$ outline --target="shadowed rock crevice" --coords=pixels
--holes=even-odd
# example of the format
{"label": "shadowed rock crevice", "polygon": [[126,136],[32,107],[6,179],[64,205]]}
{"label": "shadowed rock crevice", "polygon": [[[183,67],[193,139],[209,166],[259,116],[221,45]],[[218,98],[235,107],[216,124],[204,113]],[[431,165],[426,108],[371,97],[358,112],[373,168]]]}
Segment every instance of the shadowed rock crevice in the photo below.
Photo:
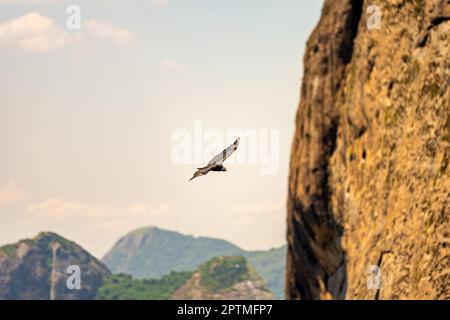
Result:
{"label": "shadowed rock crevice", "polygon": [[346,34],[345,35],[346,38],[340,43],[339,54],[343,64],[347,64],[350,62],[352,57],[354,44],[354,40],[358,32],[359,25],[362,13],[363,5],[363,0],[351,0],[350,8],[350,12],[348,13],[347,18],[344,29]]}
{"label": "shadowed rock crevice", "polygon": [[288,207],[288,247],[286,297],[292,299],[345,298],[346,276],[345,255],[340,241],[342,227],[332,214],[330,199],[329,170],[329,159],[335,150],[338,133],[339,113],[337,108],[338,92],[345,75],[346,65],[351,62],[353,53],[353,41],[357,34],[363,5],[363,1],[351,1],[338,2],[325,1],[321,20],[308,41],[305,57],[305,69],[301,101],[297,116],[297,129],[292,147]]}

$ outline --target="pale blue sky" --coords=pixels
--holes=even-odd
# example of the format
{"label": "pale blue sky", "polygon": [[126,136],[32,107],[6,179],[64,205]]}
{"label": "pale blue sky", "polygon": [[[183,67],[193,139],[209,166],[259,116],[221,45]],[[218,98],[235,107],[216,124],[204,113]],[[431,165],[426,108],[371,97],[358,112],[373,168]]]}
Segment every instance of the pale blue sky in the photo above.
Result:
{"label": "pale blue sky", "polygon": [[[157,6],[151,0],[129,1],[109,0],[55,1],[0,0],[0,148],[2,152],[0,171],[0,245],[33,236],[40,230],[54,231],[79,243],[100,257],[120,236],[136,227],[154,225],[191,234],[225,238],[246,249],[264,249],[285,243],[285,207],[289,154],[302,72],[301,62],[305,43],[320,14],[321,1],[267,0],[169,0]],[[280,169],[276,175],[262,176],[257,165],[230,165],[226,174],[212,174],[187,183],[196,165],[175,165],[171,160],[171,133],[178,128],[192,129],[194,120],[201,120],[205,127],[223,130],[229,128],[278,129],[280,133]],[[83,26],[81,31],[71,32],[66,29],[66,6],[77,3],[81,9]],[[86,26],[89,20],[111,27],[99,37],[98,28]],[[10,22],[37,11],[23,28]],[[50,28],[38,27],[46,18],[54,21]],[[49,47],[40,50],[27,37]],[[58,47],[54,42],[55,34],[63,39]]]}

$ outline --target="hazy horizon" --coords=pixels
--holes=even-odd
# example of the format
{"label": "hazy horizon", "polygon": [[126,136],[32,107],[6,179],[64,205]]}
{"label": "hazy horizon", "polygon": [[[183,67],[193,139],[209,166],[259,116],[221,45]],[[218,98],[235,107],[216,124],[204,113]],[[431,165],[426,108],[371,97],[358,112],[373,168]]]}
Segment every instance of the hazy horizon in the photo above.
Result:
{"label": "hazy horizon", "polygon": [[[319,18],[322,1],[311,2],[262,0],[240,1],[179,0],[79,1],[82,25],[81,30],[69,30],[66,25],[70,1],[0,0],[0,147],[3,154],[0,169],[0,246],[34,236],[42,231],[51,231],[76,242],[100,259],[120,237],[135,229],[152,226],[195,236],[204,236],[226,240],[246,250],[264,250],[285,244],[286,212],[289,154],[300,90],[303,52],[308,37]],[[198,123],[202,125],[201,148],[217,154],[224,145],[231,143],[226,131],[249,130],[258,134],[258,157],[263,156],[263,133],[274,129],[279,135],[276,146],[274,173],[261,174],[262,163],[250,161],[253,141],[244,139],[240,148],[225,164],[229,172],[211,174],[188,182],[194,171],[204,160],[182,165],[173,160],[174,133],[183,130],[193,134],[192,149],[196,150],[195,131]],[[239,157],[246,155],[248,160],[239,162]],[[207,138],[213,133],[221,139]]]}

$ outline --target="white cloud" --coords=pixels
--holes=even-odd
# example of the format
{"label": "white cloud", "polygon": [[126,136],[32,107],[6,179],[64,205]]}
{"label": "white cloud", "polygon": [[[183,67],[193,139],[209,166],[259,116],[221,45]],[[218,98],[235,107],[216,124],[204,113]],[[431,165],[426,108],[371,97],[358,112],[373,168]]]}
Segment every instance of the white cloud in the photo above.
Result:
{"label": "white cloud", "polygon": [[163,59],[161,62],[161,66],[168,69],[174,70],[178,72],[184,71],[185,67],[185,65],[179,62],[173,60],[167,59]]}
{"label": "white cloud", "polygon": [[12,4],[29,3],[37,4],[40,3],[45,3],[55,1],[53,0],[0,0],[0,4]]}
{"label": "white cloud", "polygon": [[0,187],[0,206],[1,206],[14,202],[23,198],[25,193],[24,191],[14,180],[10,179],[2,184]]}
{"label": "white cloud", "polygon": [[71,217],[90,218],[126,219],[152,216],[160,214],[164,214],[170,210],[170,205],[164,204],[138,203],[123,207],[117,207],[106,205],[92,204],[80,201],[68,201],[58,198],[51,198],[41,202],[32,204],[27,207],[26,211],[39,217],[58,218],[67,218]]}
{"label": "white cloud", "polygon": [[167,221],[174,221],[174,210],[168,203],[155,203],[143,202],[127,204],[122,206],[116,206],[108,204],[94,203],[83,201],[71,201],[61,198],[52,198],[31,204],[26,207],[27,219],[22,223],[37,231],[48,230],[55,232],[74,240],[84,246],[90,251],[99,256],[105,253],[117,239],[131,230],[145,226],[155,225],[158,226],[168,226]]}
{"label": "white cloud", "polygon": [[168,2],[168,0],[151,0],[151,5],[154,7],[160,7],[166,5]]}
{"label": "white cloud", "polygon": [[37,12],[31,12],[20,17],[16,18],[0,23],[0,43],[5,43],[30,51],[47,51],[62,48],[67,42],[67,33],[55,24],[55,22],[49,18],[44,16]]}
{"label": "white cloud", "polygon": [[26,51],[41,52],[60,49],[70,44],[75,44],[79,41],[105,40],[119,45],[129,43],[133,39],[134,35],[126,29],[117,27],[109,23],[101,22],[94,20],[89,20],[83,25],[81,32],[70,32],[60,27],[51,19],[37,12],[31,12],[22,16],[5,21],[0,23],[0,44],[14,46]]}

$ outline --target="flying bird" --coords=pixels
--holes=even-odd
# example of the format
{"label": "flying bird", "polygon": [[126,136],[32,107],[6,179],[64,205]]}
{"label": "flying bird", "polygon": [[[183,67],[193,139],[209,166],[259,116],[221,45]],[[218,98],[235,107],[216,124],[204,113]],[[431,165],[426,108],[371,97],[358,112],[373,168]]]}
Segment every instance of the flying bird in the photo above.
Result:
{"label": "flying bird", "polygon": [[207,174],[211,171],[215,171],[220,172],[227,171],[227,169],[222,165],[225,160],[238,148],[240,138],[238,137],[234,143],[229,146],[220,153],[210,160],[208,164],[205,167],[197,168],[197,170],[189,181],[190,181],[200,176],[206,175]]}

